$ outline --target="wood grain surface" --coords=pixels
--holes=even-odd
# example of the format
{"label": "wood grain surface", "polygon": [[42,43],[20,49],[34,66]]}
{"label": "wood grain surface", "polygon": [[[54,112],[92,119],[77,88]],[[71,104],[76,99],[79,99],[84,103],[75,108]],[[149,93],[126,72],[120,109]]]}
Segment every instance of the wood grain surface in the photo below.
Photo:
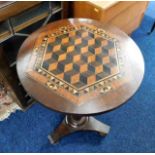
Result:
{"label": "wood grain surface", "polygon": [[[101,23],[94,20],[74,18],[76,19],[70,19],[62,20],[49,24],[30,35],[32,36],[27,38],[20,49],[17,60],[17,67],[18,75],[24,87],[30,95],[47,107],[60,112],[69,114],[90,115],[105,112],[113,109],[121,105],[131,97],[132,97],[139,87],[142,81],[144,73],[144,61],[141,52],[138,47],[131,38],[117,28],[110,25]],[[80,81],[80,82],[84,83],[84,87],[75,84]]]}
{"label": "wood grain surface", "polygon": [[21,12],[26,10],[42,2],[39,1],[32,1],[30,2],[26,1],[28,2],[24,1],[26,2],[20,1],[12,1],[4,2],[6,1],[1,1],[0,4],[0,22],[5,20],[11,17],[16,15]]}
{"label": "wood grain surface", "polygon": [[[95,2],[91,1],[84,1],[86,2],[79,1],[75,1],[71,3],[73,16],[75,18],[88,18],[97,20],[101,21],[105,23],[109,23],[116,26],[117,27],[128,34],[131,34],[140,24],[145,11],[149,2],[147,1],[103,1],[104,2],[98,1]],[[85,10],[86,11],[81,11],[81,10]]]}

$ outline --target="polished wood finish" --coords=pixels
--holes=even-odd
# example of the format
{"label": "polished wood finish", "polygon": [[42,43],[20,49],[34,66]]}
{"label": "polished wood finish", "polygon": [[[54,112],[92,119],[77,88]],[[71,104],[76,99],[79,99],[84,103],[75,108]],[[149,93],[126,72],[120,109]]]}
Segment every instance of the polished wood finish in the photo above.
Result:
{"label": "polished wood finish", "polygon": [[[104,23],[109,23],[116,26],[128,34],[131,34],[140,24],[148,3],[147,1],[136,2],[136,1],[112,1],[110,3],[105,1],[99,2],[100,1],[94,2],[93,1],[87,2],[80,2],[76,1],[72,3],[73,18],[89,18],[98,20]],[[85,10],[86,11],[81,11],[81,10]]]}
{"label": "polished wood finish", "polygon": [[31,2],[27,1],[28,2],[24,1],[14,1],[10,2],[0,2],[0,22],[5,20],[11,17],[16,15],[21,12],[26,10],[42,2],[40,1],[29,1]]}
{"label": "polished wood finish", "polygon": [[[2,1],[0,3],[0,40],[1,46],[3,49],[3,57],[1,57],[1,60],[0,65],[5,64],[5,68],[4,66],[0,66],[7,74],[8,79],[10,84],[13,89],[16,96],[20,102],[19,104],[22,109],[26,110],[31,105],[34,100],[26,93],[19,80],[17,76],[16,69],[16,55],[21,44],[25,38],[28,34],[37,29],[43,24],[45,20],[48,21],[47,18],[52,15],[52,17],[50,21],[56,20],[62,18],[66,18],[67,14],[67,2],[62,2],[54,1],[50,2],[46,1],[46,2],[41,1],[21,2],[12,1],[8,2]],[[9,69],[9,73],[8,75],[8,71]]]}
{"label": "polished wood finish", "polygon": [[[13,36],[14,36],[14,34],[36,23],[41,21],[42,20],[46,20],[51,18],[49,17],[55,18],[55,16],[61,16],[61,18],[65,18],[68,16],[67,12],[68,6],[67,8],[68,4],[67,2],[53,2],[55,1],[49,2],[45,2],[41,1],[35,2],[24,2],[23,3],[19,2],[1,2],[0,7],[0,17],[3,16],[5,16],[4,17],[0,19],[0,42],[4,41],[9,38]],[[24,5],[24,7],[21,6]],[[19,6],[19,10],[18,8]]]}
{"label": "polished wood finish", "polygon": [[0,1],[0,9],[7,6],[12,3],[14,2],[12,1]]}
{"label": "polished wood finish", "polygon": [[66,1],[62,1],[62,9],[63,7],[62,14],[62,19],[68,18],[69,16],[69,11],[70,13],[69,8],[70,10],[69,6],[69,2]]}
{"label": "polished wood finish", "polygon": [[93,117],[83,116],[85,117],[78,117],[78,120],[76,116],[68,115],[70,116],[66,116],[60,125],[56,128],[54,132],[51,133],[48,137],[51,143],[53,144],[58,143],[59,140],[65,136],[66,136],[75,132],[80,131],[93,131],[97,132],[102,136],[104,136],[108,134],[110,130],[110,127],[107,125],[99,121]]}
{"label": "polished wood finish", "polygon": [[[142,81],[144,73],[144,63],[143,58],[139,49],[132,39],[123,32],[115,27],[98,22],[93,20],[83,19],[69,19],[67,20],[62,20],[49,24],[35,32],[29,37],[25,41],[20,49],[18,56],[17,69],[19,77],[24,87],[31,96],[32,96],[46,106],[54,110],[65,113],[69,114],[84,115],[89,115],[96,114],[108,111],[113,109],[121,105],[129,99],[136,92],[140,85]],[[72,93],[70,87],[66,86],[66,88],[60,86],[56,88],[58,82],[60,85],[60,82],[56,80],[53,86],[49,87],[46,82],[48,78],[44,77],[49,74],[40,73],[34,70],[34,61],[38,59],[35,58],[41,58],[43,57],[33,56],[38,54],[36,52],[43,53],[46,46],[46,42],[53,39],[53,34],[61,30],[65,33],[67,32],[66,26],[75,27],[78,25],[83,25],[90,28],[90,31],[92,27],[97,30],[92,32],[102,36],[107,41],[107,37],[115,43],[115,49],[117,54],[118,64],[120,71],[117,76],[110,77],[103,79],[99,82],[99,88],[93,81],[92,87],[89,87],[89,90],[85,93],[78,96]],[[110,47],[108,45],[105,49]]]}

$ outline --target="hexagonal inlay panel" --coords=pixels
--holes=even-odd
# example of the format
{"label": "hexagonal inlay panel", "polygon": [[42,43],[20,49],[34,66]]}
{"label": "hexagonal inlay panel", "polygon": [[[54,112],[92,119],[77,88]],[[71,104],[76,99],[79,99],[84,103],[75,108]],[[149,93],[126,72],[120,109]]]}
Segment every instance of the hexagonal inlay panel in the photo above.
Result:
{"label": "hexagonal inlay panel", "polygon": [[113,77],[119,73],[119,68],[117,55],[116,44],[115,43],[116,39],[112,38],[105,33],[102,29],[91,28],[83,25],[79,25],[74,27],[67,26],[59,29],[53,33],[49,35],[49,34],[44,37],[38,51],[38,56],[36,59],[35,70],[45,76],[49,78],[49,81],[55,80],[55,82],[51,84],[53,88],[54,87],[59,87],[63,85],[65,89],[71,90],[72,94],[82,94],[79,92],[88,89],[92,86],[96,86],[100,82],[106,79]]}
{"label": "hexagonal inlay panel", "polygon": [[43,60],[42,68],[53,74],[58,78],[65,81],[78,89],[84,88],[82,87],[93,84],[99,80],[113,75],[117,73],[118,73],[117,60],[117,55],[116,57],[114,42],[110,40],[105,39],[102,37],[94,34],[88,31],[80,29],[76,31],[72,31],[66,34],[61,35],[52,39],[48,43],[47,49]]}

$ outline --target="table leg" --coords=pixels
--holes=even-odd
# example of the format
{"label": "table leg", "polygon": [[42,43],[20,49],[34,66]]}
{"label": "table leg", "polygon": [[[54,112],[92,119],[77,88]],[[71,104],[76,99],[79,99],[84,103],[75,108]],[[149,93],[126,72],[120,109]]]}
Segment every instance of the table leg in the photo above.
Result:
{"label": "table leg", "polygon": [[147,33],[150,35],[154,30],[155,28],[155,22],[154,22],[151,28],[151,31]]}
{"label": "table leg", "polygon": [[55,131],[48,136],[49,139],[52,144],[56,143],[63,137],[74,132],[79,131],[83,131],[87,130],[90,131],[95,131],[100,133],[100,135],[105,135],[109,133],[110,127],[107,125],[99,121],[93,117],[83,116],[67,115],[64,119],[62,123],[55,129]]}

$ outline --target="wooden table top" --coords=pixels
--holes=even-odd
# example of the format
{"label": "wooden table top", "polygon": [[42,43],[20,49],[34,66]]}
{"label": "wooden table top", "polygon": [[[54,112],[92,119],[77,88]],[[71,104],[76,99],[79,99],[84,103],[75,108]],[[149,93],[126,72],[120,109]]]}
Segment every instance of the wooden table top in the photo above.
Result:
{"label": "wooden table top", "polygon": [[30,35],[23,44],[20,49],[17,60],[17,71],[22,84],[29,94],[44,105],[54,110],[69,114],[80,114],[85,115],[101,113],[115,108],[121,105],[131,97],[136,92],[142,81],[144,73],[144,63],[143,58],[139,49],[132,39],[123,32],[112,26],[103,24],[93,20],[85,19],[68,19],[62,20],[49,24]]}

